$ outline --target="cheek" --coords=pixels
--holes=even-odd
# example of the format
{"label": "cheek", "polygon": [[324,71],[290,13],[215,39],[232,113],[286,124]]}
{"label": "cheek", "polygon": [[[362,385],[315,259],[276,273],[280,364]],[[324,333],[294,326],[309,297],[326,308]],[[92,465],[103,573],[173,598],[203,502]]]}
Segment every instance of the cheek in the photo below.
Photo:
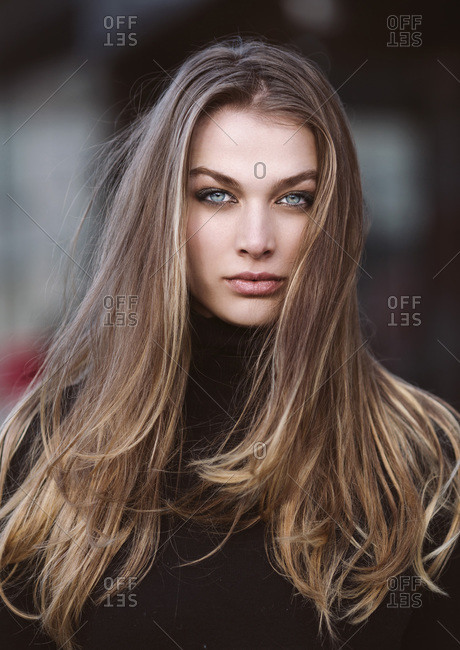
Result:
{"label": "cheek", "polygon": [[295,256],[299,250],[303,241],[304,241],[307,224],[305,222],[297,224],[292,224],[292,228],[286,228],[282,231],[281,236],[283,240],[283,246],[284,250],[289,252],[289,257]]}
{"label": "cheek", "polygon": [[218,267],[225,247],[224,239],[217,224],[209,220],[209,216],[202,218],[192,214],[187,222],[186,237],[186,242],[187,260],[189,272],[194,278],[198,278],[202,276],[209,278],[208,272]]}
{"label": "cheek", "polygon": [[216,222],[213,220],[212,215],[195,208],[196,209],[190,209],[187,215],[186,237],[187,245],[191,244],[195,247],[203,246],[207,244],[207,240],[215,236],[216,226]]}
{"label": "cheek", "polygon": [[281,237],[283,241],[279,240],[281,251],[282,249],[282,256],[287,268],[291,271],[293,263],[294,264],[305,241],[306,233],[305,231],[307,226],[306,224],[301,225],[298,224],[294,227],[285,229]]}

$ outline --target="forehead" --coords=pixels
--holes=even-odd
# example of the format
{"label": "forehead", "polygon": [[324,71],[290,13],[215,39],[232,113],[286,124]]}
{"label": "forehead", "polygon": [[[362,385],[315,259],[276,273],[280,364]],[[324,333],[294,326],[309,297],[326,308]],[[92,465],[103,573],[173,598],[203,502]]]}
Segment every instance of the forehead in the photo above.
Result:
{"label": "forehead", "polygon": [[268,173],[272,169],[278,175],[281,170],[289,174],[290,170],[298,170],[300,166],[316,167],[316,149],[314,135],[308,127],[295,122],[289,122],[283,117],[281,121],[271,116],[262,116],[254,112],[227,107],[208,115],[203,116],[195,127],[192,135],[190,151],[190,163],[192,167],[203,165],[220,169],[224,163],[229,173],[228,165],[236,170],[261,162],[265,164]]}

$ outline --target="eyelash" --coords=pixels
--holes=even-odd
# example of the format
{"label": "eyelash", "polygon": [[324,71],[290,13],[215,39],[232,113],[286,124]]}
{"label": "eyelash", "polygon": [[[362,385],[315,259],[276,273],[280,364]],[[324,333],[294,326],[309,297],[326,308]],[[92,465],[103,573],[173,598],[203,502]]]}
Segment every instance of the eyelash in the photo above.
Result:
{"label": "eyelash", "polygon": [[[207,197],[215,193],[222,193],[233,197],[233,195],[226,191],[216,188],[206,188],[198,191],[195,195],[198,200],[209,205],[226,205],[230,203],[234,203],[236,201],[221,201],[219,202],[208,200]],[[303,209],[312,205],[314,200],[314,196],[312,193],[305,191],[297,191],[293,192],[290,192],[283,196],[282,200],[288,196],[299,196],[307,202],[295,205],[286,203],[280,203],[288,208]]]}

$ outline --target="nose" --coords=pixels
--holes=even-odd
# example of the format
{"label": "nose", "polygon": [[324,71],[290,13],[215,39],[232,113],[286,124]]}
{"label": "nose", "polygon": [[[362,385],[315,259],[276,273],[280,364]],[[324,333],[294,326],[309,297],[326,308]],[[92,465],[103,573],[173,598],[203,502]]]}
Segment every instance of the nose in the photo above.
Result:
{"label": "nose", "polygon": [[272,220],[271,221],[268,207],[257,204],[248,204],[246,209],[243,209],[237,220],[235,243],[237,252],[241,255],[249,255],[255,259],[273,254],[275,247],[275,233]]}

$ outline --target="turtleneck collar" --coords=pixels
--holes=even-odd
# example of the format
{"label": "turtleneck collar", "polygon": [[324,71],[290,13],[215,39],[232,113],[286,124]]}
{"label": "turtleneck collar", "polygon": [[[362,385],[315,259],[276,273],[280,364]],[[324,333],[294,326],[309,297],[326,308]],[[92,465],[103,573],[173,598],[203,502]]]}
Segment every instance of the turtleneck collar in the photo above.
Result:
{"label": "turtleneck collar", "polygon": [[201,314],[191,307],[190,312],[192,351],[196,352],[206,352],[212,355],[240,357],[249,356],[257,351],[262,344],[268,332],[268,326],[255,326],[236,325],[228,322],[215,315],[208,317]]}

